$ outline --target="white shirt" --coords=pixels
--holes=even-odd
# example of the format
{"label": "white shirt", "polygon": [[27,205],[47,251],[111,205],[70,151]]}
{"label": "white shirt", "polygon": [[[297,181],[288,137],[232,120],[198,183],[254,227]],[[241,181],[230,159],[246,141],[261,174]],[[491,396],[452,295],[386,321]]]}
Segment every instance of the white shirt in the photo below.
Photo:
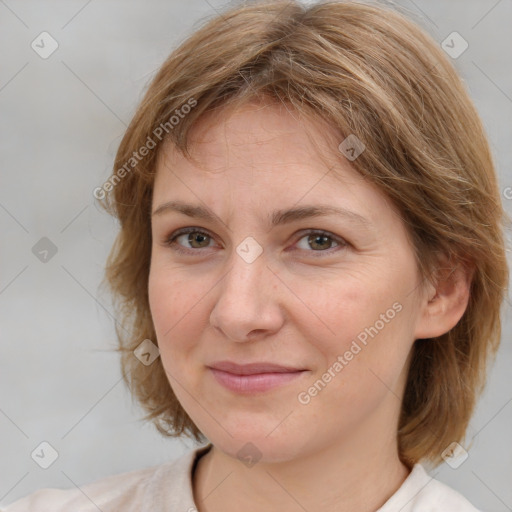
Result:
{"label": "white shirt", "polygon": [[[41,489],[1,509],[0,512],[96,512],[100,511],[105,512],[198,512],[193,498],[192,475],[196,461],[212,447],[211,443],[188,452],[174,461],[140,470],[118,474],[84,485],[79,489]],[[460,494],[446,485],[430,477],[422,465],[416,464],[397,492],[380,508],[375,512],[480,512]]]}

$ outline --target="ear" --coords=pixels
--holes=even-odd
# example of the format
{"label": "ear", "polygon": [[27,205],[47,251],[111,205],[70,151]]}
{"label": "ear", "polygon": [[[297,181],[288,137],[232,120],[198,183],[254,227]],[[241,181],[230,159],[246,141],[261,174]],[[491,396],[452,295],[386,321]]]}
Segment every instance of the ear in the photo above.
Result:
{"label": "ear", "polygon": [[460,262],[454,263],[444,255],[440,259],[435,277],[427,285],[421,301],[420,312],[417,323],[414,338],[421,339],[438,337],[450,331],[459,321],[466,310],[470,295],[470,289],[474,271],[474,267],[466,263]]}

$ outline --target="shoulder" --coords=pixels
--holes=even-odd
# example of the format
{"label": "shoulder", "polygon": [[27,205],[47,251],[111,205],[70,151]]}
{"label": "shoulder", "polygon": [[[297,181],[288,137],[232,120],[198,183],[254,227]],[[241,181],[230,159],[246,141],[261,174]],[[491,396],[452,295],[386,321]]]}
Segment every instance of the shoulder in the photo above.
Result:
{"label": "shoulder", "polygon": [[164,510],[163,504],[171,502],[179,503],[191,499],[192,492],[190,471],[198,453],[204,452],[205,447],[190,451],[173,461],[163,464],[115,475],[83,485],[78,488],[66,489],[44,488],[24,497],[17,501],[0,509],[0,512],[68,512],[72,510],[76,512],[116,512],[120,510],[124,512],[139,512],[143,510]]}
{"label": "shoulder", "polygon": [[430,511],[434,512],[448,510],[455,512],[481,512],[476,508],[461,494],[447,485],[427,475],[429,481],[422,498],[421,493],[418,502],[418,511]]}
{"label": "shoulder", "polygon": [[[162,466],[154,466],[141,470],[123,473],[92,482],[77,488],[66,489],[48,488],[40,489],[0,510],[0,512],[59,512],[67,510],[73,510],[84,512],[103,510],[110,510],[113,506],[124,507],[129,502],[138,501],[146,483],[152,479]],[[127,506],[125,510],[132,510]]]}
{"label": "shoulder", "polygon": [[461,494],[442,482],[430,476],[421,464],[416,464],[407,478],[398,490],[378,512],[394,512],[398,510],[405,512],[481,512],[476,508]]}

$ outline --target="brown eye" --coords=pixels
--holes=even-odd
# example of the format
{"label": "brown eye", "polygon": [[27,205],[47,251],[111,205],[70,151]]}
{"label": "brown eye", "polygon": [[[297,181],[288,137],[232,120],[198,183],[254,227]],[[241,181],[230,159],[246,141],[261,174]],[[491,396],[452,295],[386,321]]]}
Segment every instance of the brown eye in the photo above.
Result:
{"label": "brown eye", "polygon": [[[188,235],[187,239],[186,239],[188,244],[189,243],[195,248],[200,248],[207,247],[209,244],[207,242],[205,246],[205,240],[208,242],[209,237],[209,236],[203,233],[199,232],[190,232]],[[194,245],[197,244],[197,246]]]}
{"label": "brown eye", "polygon": [[[204,230],[192,227],[188,227],[176,231],[164,240],[164,244],[170,247],[178,253],[194,254],[195,253],[199,254],[201,249],[207,249],[213,240],[212,236]],[[316,253],[314,257],[321,257],[325,252],[329,255],[336,251],[348,247],[349,243],[339,237],[327,232],[315,230],[310,230],[301,237],[296,244],[300,250],[311,253]]]}
{"label": "brown eye", "polygon": [[[209,247],[209,244],[212,238],[209,234],[196,228],[191,227],[189,228],[184,228],[177,231],[172,234],[164,241],[165,245],[171,246],[175,250],[178,252],[188,252]],[[183,241],[178,241],[181,237]]]}
{"label": "brown eye", "polygon": [[[327,232],[319,231],[311,231],[301,237],[297,243],[300,249],[309,252],[327,252],[331,249],[339,247],[342,248],[348,245],[344,240]],[[302,244],[300,247],[300,241],[305,240]],[[333,243],[338,245],[333,246]]]}
{"label": "brown eye", "polygon": [[329,237],[325,235],[319,235],[315,234],[308,236],[308,244],[310,244],[310,247],[314,249],[327,249],[331,248],[333,240]]}

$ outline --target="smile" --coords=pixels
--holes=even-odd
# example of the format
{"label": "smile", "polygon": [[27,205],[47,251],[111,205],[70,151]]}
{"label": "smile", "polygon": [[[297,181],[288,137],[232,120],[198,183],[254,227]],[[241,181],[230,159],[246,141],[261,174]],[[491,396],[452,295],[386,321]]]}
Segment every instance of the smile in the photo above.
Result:
{"label": "smile", "polygon": [[216,380],[220,384],[231,391],[243,394],[250,394],[268,391],[291,382],[299,377],[308,370],[282,368],[272,371],[258,369],[254,368],[249,372],[247,368],[241,369],[224,369],[209,367],[209,369]]}

